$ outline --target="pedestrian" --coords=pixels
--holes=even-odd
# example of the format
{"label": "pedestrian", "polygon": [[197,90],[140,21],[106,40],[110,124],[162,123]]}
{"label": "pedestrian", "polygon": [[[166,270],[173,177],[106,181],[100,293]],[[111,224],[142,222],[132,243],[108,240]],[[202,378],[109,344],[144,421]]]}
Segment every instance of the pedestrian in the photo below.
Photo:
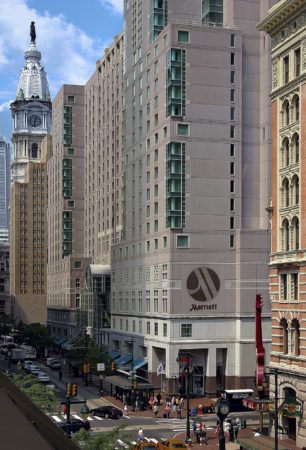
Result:
{"label": "pedestrian", "polygon": [[157,417],[158,411],[158,407],[156,403],[153,407],[153,412],[155,417]]}
{"label": "pedestrian", "polygon": [[160,392],[159,392],[156,397],[157,399],[158,405],[160,405],[161,400],[161,396]]}
{"label": "pedestrian", "polygon": [[137,436],[139,441],[143,441],[144,439],[144,433],[142,428],[140,427],[138,432],[138,436]]}
{"label": "pedestrian", "polygon": [[168,418],[169,420],[170,416],[171,409],[169,405],[167,405],[165,409],[166,418]]}
{"label": "pedestrian", "polygon": [[195,418],[192,424],[193,433],[195,434],[196,432],[197,424]]}
{"label": "pedestrian", "polygon": [[177,418],[178,418],[182,419],[181,414],[181,409],[179,405],[176,407]]}
{"label": "pedestrian", "polygon": [[207,430],[205,424],[203,424],[202,430],[200,432],[199,437],[200,445],[208,445],[207,442]]}
{"label": "pedestrian", "polygon": [[235,439],[234,434],[234,427],[232,423],[230,423],[229,430],[229,442],[234,442]]}
{"label": "pedestrian", "polygon": [[219,437],[221,433],[221,428],[220,421],[218,420],[216,425],[216,429],[215,434],[217,434]]}
{"label": "pedestrian", "polygon": [[153,409],[154,401],[153,397],[150,397],[149,402],[149,406],[152,411]]}
{"label": "pedestrian", "polygon": [[236,418],[236,420],[234,426],[234,438],[235,442],[237,440],[240,427],[241,426],[239,418]]}
{"label": "pedestrian", "polygon": [[59,380],[61,383],[62,379],[62,372],[60,368],[58,375],[59,376]]}
{"label": "pedestrian", "polygon": [[128,416],[128,409],[127,404],[125,404],[123,410],[124,408],[124,416]]}
{"label": "pedestrian", "polygon": [[182,396],[180,399],[180,404],[179,404],[182,411],[184,408],[184,399]]}

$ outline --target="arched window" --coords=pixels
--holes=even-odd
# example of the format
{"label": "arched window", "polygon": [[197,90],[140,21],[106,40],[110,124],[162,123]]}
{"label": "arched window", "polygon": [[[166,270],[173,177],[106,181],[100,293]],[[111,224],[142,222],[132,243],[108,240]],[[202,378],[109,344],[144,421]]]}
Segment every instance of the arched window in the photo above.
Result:
{"label": "arched window", "polygon": [[298,94],[293,97],[292,103],[293,109],[293,119],[294,121],[298,121],[299,119],[299,114],[300,102]]}
{"label": "arched window", "polygon": [[31,147],[31,158],[37,158],[38,156],[38,147],[37,143],[33,143]]}
{"label": "arched window", "polygon": [[285,100],[282,107],[283,115],[283,125],[285,126],[289,125],[290,119],[290,108],[288,100]]}
{"label": "arched window", "polygon": [[290,351],[291,355],[298,356],[299,356],[300,352],[300,327],[299,322],[296,318],[291,322],[290,335]]}
{"label": "arched window", "polygon": [[283,318],[280,322],[281,332],[280,336],[281,340],[282,353],[287,354],[288,354],[288,324],[287,320]]}
{"label": "arched window", "polygon": [[287,167],[289,164],[290,159],[289,158],[289,142],[288,138],[285,138],[283,141],[283,167]]}
{"label": "arched window", "polygon": [[298,217],[295,216],[292,220],[292,241],[292,248],[298,250],[299,248],[299,221]]}
{"label": "arched window", "polygon": [[289,187],[289,182],[287,178],[285,178],[282,183],[283,197],[283,207],[288,207],[289,205],[289,192],[290,194]]}
{"label": "arched window", "polygon": [[291,202],[295,205],[298,205],[299,203],[299,179],[297,175],[296,175],[292,178],[293,194],[293,202]]}
{"label": "arched window", "polygon": [[295,161],[297,164],[299,161],[300,146],[299,139],[299,135],[296,133],[295,133],[292,138],[293,147],[294,149]]}
{"label": "arched window", "polygon": [[289,251],[289,223],[287,219],[284,219],[282,225],[282,239],[283,243],[282,247],[283,251]]}

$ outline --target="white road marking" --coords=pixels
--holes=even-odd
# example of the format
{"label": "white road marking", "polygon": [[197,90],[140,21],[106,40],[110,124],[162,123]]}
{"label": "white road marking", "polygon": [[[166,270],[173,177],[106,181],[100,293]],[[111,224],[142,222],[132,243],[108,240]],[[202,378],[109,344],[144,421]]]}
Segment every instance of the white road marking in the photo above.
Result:
{"label": "white road marking", "polygon": [[86,419],[86,420],[91,421],[95,420],[91,417],[89,415]]}
{"label": "white road marking", "polygon": [[98,420],[101,421],[105,420],[101,417],[97,416],[94,415],[93,417]]}
{"label": "white road marking", "polygon": [[84,421],[82,420],[84,419],[76,414],[71,415],[75,418]]}

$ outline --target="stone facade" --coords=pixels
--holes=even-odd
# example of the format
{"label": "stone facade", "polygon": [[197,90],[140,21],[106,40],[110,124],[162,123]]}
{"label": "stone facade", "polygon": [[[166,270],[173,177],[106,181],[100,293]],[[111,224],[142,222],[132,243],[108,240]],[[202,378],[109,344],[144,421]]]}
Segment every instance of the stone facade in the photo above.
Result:
{"label": "stone facade", "polygon": [[[271,212],[272,240],[270,264],[270,291],[272,306],[272,348],[270,364],[271,369],[277,368],[279,372],[278,385],[278,395],[282,404],[289,405],[283,408],[279,420],[285,431],[295,440],[298,447],[306,447],[306,413],[302,406],[306,399],[305,380],[305,368],[306,362],[305,341],[306,337],[304,323],[306,317],[304,304],[305,298],[306,265],[305,260],[306,230],[304,226],[304,216],[306,187],[304,174],[306,161],[304,151],[306,135],[305,121],[306,107],[306,75],[305,54],[306,32],[306,6],[304,1],[293,0],[280,2],[271,9],[259,25],[259,29],[267,32],[271,37],[272,49],[273,82],[271,95],[272,103],[272,195]],[[273,398],[275,389],[274,376],[270,380],[271,397]]]}

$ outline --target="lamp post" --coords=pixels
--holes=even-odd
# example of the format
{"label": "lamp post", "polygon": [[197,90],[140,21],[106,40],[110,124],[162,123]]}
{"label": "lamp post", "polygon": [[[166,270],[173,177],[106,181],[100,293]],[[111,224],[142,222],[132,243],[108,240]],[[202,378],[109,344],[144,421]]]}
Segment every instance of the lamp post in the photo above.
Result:
{"label": "lamp post", "polygon": [[130,341],[126,341],[126,344],[130,344],[131,346],[132,363],[131,368],[131,372],[130,370],[131,376],[131,395],[132,411],[135,412],[135,403],[134,399],[135,389],[134,383],[135,383],[134,375],[135,377],[134,364],[134,341],[133,339]]}
{"label": "lamp post", "polygon": [[[100,361],[102,364],[103,360],[103,344],[104,338],[103,340],[104,334],[103,329],[99,329],[101,330],[97,333],[96,332],[96,336],[99,336],[100,352]],[[99,377],[99,394],[101,395],[103,392],[103,374],[100,374]]]}
{"label": "lamp post", "polygon": [[187,399],[187,403],[186,407],[187,409],[186,428],[186,442],[189,443],[191,442],[190,425],[190,355],[191,354],[187,353],[187,360],[186,369],[187,379],[186,377],[187,385],[186,393]]}
{"label": "lamp post", "polygon": [[219,449],[222,450],[226,450],[225,444],[224,427],[224,420],[228,414],[230,410],[229,404],[227,400],[221,397],[222,398],[219,398],[215,406],[215,411],[217,416],[218,416],[220,423],[219,445]]}
{"label": "lamp post", "polygon": [[173,380],[172,386],[173,394],[175,394],[175,383],[176,377],[174,374],[172,377],[172,382]]}

